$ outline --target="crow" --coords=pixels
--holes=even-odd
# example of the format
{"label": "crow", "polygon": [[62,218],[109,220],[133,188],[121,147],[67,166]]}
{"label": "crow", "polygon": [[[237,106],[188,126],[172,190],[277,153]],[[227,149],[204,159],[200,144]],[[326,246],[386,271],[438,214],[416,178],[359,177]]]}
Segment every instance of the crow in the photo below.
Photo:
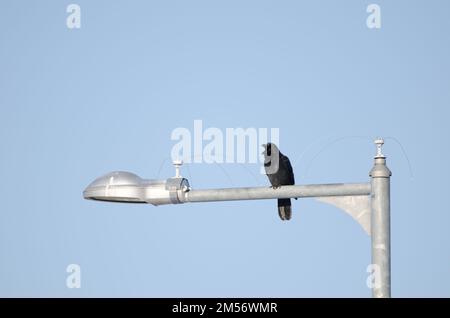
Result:
{"label": "crow", "polygon": [[[276,189],[283,185],[295,185],[294,173],[289,158],[281,153],[276,145],[272,143],[263,144],[264,150],[264,167],[269,180],[273,188]],[[281,220],[290,220],[292,215],[291,204],[291,199],[278,199],[278,212]]]}

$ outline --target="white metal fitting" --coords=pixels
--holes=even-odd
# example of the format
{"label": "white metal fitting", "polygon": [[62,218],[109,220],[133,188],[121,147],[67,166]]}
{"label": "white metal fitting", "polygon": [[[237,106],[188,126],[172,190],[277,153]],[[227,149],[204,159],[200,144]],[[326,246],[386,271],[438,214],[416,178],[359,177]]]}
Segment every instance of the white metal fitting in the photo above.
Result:
{"label": "white metal fitting", "polygon": [[384,144],[384,139],[380,137],[374,141],[374,142],[377,148],[377,152],[375,158],[385,158],[385,157],[382,152],[382,147]]}
{"label": "white metal fitting", "polygon": [[180,171],[181,166],[183,165],[183,161],[181,160],[174,160],[173,162],[173,166],[174,164],[176,175],[175,173],[175,178],[181,178]]}

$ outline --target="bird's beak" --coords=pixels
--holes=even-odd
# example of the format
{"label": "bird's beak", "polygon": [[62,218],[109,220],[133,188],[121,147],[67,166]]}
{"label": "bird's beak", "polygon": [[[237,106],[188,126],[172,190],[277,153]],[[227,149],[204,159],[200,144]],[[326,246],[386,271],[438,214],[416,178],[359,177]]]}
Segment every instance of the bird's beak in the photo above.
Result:
{"label": "bird's beak", "polygon": [[267,144],[262,144],[262,146],[264,149],[265,150],[261,153],[264,155],[266,154]]}

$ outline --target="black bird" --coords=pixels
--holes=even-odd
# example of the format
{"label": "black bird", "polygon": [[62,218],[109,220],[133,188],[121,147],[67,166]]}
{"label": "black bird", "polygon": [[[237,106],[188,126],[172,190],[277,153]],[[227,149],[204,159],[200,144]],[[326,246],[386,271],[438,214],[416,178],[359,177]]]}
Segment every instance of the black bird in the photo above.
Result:
{"label": "black bird", "polygon": [[[276,145],[272,143],[268,143],[263,145],[264,149],[263,153],[265,157],[264,164],[265,170],[271,184],[274,189],[276,189],[283,185],[294,185],[295,183],[294,175],[292,167],[289,158],[281,153]],[[292,214],[291,203],[291,199],[278,199],[278,211],[279,215],[282,220],[290,220]]]}

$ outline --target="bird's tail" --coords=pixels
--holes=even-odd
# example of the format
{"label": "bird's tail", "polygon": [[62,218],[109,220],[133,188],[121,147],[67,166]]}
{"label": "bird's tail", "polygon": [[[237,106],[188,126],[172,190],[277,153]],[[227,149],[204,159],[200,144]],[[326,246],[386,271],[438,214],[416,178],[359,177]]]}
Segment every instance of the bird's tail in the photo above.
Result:
{"label": "bird's tail", "polygon": [[278,199],[278,211],[279,215],[282,220],[290,220],[292,215],[291,203],[291,199]]}

